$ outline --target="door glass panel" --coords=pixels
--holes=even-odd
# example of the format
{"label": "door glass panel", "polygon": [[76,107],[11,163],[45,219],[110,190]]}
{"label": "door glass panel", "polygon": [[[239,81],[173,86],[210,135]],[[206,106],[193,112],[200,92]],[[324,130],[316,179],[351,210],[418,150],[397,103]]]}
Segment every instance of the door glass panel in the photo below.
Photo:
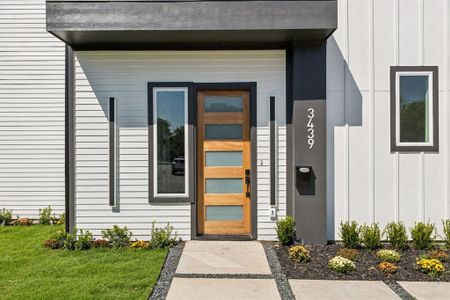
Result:
{"label": "door glass panel", "polygon": [[241,193],[243,192],[242,183],[243,185],[242,179],[238,178],[231,178],[233,179],[225,178],[208,178],[210,179],[206,179],[206,193],[209,194],[218,194],[237,193]]}
{"label": "door glass panel", "polygon": [[241,140],[243,136],[242,124],[207,124],[205,127],[205,140]]}
{"label": "door glass panel", "polygon": [[430,126],[429,113],[428,76],[400,76],[400,142],[429,142],[430,135],[429,137]]}
{"label": "door glass panel", "polygon": [[216,166],[242,166],[243,161],[242,160],[242,151],[207,151],[206,154],[206,165],[207,167]]}
{"label": "door glass panel", "polygon": [[205,112],[243,112],[243,102],[242,97],[236,96],[205,96]]}
{"label": "door glass panel", "polygon": [[236,221],[243,220],[243,207],[241,206],[206,206],[206,220],[209,221],[221,221],[225,220],[232,221]]}

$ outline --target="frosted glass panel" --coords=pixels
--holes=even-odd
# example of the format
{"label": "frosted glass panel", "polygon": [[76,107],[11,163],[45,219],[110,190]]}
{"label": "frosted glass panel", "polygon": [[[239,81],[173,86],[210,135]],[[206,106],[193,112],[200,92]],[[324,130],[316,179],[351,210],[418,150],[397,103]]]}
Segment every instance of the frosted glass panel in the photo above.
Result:
{"label": "frosted glass panel", "polygon": [[242,179],[217,178],[213,178],[215,179],[206,179],[206,193],[209,194],[218,194],[237,193],[241,193],[243,192],[242,185],[243,184]]}
{"label": "frosted glass panel", "polygon": [[242,152],[240,151],[207,151],[206,154],[206,166],[242,166]]}
{"label": "frosted glass panel", "polygon": [[205,96],[205,112],[243,112],[243,104],[242,97],[236,96]]}
{"label": "frosted glass panel", "polygon": [[230,140],[228,139],[237,140],[241,140],[242,138],[242,125],[240,124],[207,124],[205,128],[205,139],[208,140]]}
{"label": "frosted glass panel", "polygon": [[206,220],[209,221],[225,221],[223,220],[234,221],[243,220],[243,207],[241,206],[207,206],[206,209]]}

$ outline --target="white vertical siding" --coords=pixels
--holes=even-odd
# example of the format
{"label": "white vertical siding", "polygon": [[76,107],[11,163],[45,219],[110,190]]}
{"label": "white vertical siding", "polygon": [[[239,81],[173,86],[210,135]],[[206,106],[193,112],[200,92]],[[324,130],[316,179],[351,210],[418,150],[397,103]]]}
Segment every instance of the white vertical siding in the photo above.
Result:
{"label": "white vertical siding", "polygon": [[39,208],[51,205],[59,215],[64,209],[64,45],[45,30],[45,0],[1,0],[0,5],[0,208],[12,209],[14,215],[37,218]]}
{"label": "white vertical siding", "polygon": [[[409,227],[416,221],[431,221],[440,225],[441,219],[449,217],[450,140],[449,133],[450,101],[449,0],[338,0],[339,28],[329,40],[327,57],[328,161],[328,239],[339,239],[338,228],[341,220],[356,220],[362,223],[379,222],[383,227],[388,221],[403,220]],[[439,65],[440,111],[440,153],[390,153],[390,120],[389,67],[396,65]]]}
{"label": "white vertical siding", "polygon": [[[269,154],[270,147],[269,132],[269,96],[275,96],[277,100],[277,117],[279,128],[278,193],[280,204],[280,215],[284,217],[286,208],[286,149],[285,116],[285,51],[173,51],[115,52],[96,51],[92,52],[77,52],[76,83],[76,227],[92,230],[97,236],[101,230],[116,224],[129,227],[138,237],[148,238],[150,233],[150,224],[155,219],[160,226],[169,221],[183,239],[190,239],[191,217],[190,205],[186,204],[152,205],[148,204],[148,181],[147,82],[154,81],[233,82],[257,81],[257,101],[258,217],[258,239],[270,240],[275,238],[274,223],[269,216],[270,201]],[[118,105],[118,113],[120,160],[120,211],[115,213],[108,205],[108,134],[107,103],[108,97],[116,97]]]}

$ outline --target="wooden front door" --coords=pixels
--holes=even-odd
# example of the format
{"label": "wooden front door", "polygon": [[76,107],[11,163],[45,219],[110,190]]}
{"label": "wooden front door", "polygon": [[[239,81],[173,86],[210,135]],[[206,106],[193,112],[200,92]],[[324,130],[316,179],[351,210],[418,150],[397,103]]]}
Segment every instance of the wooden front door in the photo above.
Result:
{"label": "wooden front door", "polygon": [[250,123],[250,104],[248,91],[199,91],[197,95],[197,186],[198,204],[197,208],[198,218],[198,233],[208,235],[250,235],[251,231],[250,218],[250,170],[251,162]]}

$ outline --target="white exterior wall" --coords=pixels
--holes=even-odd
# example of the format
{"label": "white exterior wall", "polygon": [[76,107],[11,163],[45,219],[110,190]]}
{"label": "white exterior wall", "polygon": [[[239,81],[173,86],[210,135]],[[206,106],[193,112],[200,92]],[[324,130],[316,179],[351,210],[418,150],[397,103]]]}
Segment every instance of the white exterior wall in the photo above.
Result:
{"label": "white exterior wall", "polygon": [[[149,238],[152,220],[156,220],[159,226],[164,226],[169,221],[184,240],[190,239],[191,225],[191,209],[189,204],[149,205],[148,200],[148,139],[147,116],[147,82],[156,81],[233,82],[257,82],[257,103],[258,215],[258,240],[275,240],[274,223],[270,218],[269,137],[269,96],[275,96],[278,103],[276,112],[279,127],[278,194],[280,205],[279,216],[285,216],[286,206],[286,149],[285,126],[285,51],[174,51],[112,52],[100,51],[96,52],[76,52],[76,227],[91,230],[95,235],[99,235],[101,230],[110,227],[115,224],[129,227],[138,238]],[[113,212],[108,200],[108,121],[107,117],[109,97],[116,97],[118,114],[116,121],[119,125],[119,149],[120,212]]]}
{"label": "white exterior wall", "polygon": [[[429,221],[437,224],[441,229],[441,219],[450,218],[450,103],[450,23],[450,0],[338,0],[338,29],[328,41],[327,65],[328,171],[328,239],[339,239],[338,228],[341,220],[356,220],[362,223],[379,222],[383,227],[388,221],[403,220],[409,227],[416,221]],[[398,65],[439,65],[439,118],[440,146],[439,153],[390,153],[390,66]]]}
{"label": "white exterior wall", "polygon": [[47,32],[45,28],[45,0],[0,0],[0,209],[5,208],[12,210],[15,215],[37,218],[39,208],[51,205],[57,214],[64,212],[64,44]]}

